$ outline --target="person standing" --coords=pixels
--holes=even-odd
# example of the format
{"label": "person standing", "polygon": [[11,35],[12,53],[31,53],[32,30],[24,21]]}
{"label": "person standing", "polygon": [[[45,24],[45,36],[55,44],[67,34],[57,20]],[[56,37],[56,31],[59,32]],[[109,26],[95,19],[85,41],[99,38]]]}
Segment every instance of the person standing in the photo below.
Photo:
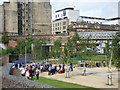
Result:
{"label": "person standing", "polygon": [[31,79],[31,80],[35,80],[33,78],[34,74],[34,70],[33,70],[32,66],[31,66],[29,71]]}
{"label": "person standing", "polygon": [[50,75],[52,72],[52,68],[50,64],[48,71],[49,71],[48,75]]}
{"label": "person standing", "polygon": [[73,65],[74,64],[70,63],[70,68],[72,72],[73,70]]}
{"label": "person standing", "polygon": [[40,71],[37,67],[36,72],[37,81],[39,78],[39,73]]}

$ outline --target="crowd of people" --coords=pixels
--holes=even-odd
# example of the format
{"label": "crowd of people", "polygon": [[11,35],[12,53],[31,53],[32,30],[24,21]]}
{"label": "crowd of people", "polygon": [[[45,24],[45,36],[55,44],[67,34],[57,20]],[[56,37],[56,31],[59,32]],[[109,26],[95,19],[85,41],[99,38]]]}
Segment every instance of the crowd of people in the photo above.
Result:
{"label": "crowd of people", "polygon": [[[42,62],[41,64],[34,62],[33,61],[30,65],[26,65],[26,66],[23,64],[17,64],[13,63],[10,69],[10,72],[8,72],[12,75],[13,74],[13,70],[18,69],[21,71],[21,75],[26,77],[26,78],[30,80],[35,80],[33,78],[35,75],[38,80],[39,78],[39,74],[43,72],[48,72],[48,75],[54,75],[56,73],[60,73],[58,74],[63,73],[65,73],[65,64],[63,63],[61,64],[57,63],[51,64],[53,63],[49,63],[46,61],[47,62]],[[73,71],[73,65],[71,62],[70,65],[69,70],[72,71]]]}

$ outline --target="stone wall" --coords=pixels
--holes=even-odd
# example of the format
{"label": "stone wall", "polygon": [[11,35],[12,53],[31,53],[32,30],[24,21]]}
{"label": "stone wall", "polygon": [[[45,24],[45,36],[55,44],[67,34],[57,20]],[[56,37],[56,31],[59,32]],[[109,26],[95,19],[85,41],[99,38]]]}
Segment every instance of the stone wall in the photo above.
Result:
{"label": "stone wall", "polygon": [[9,63],[9,55],[2,55],[2,57],[0,59],[0,66],[2,66],[6,64],[7,63]]}
{"label": "stone wall", "polygon": [[[68,37],[70,36],[66,35],[36,35],[34,36],[11,36],[11,38],[16,39],[23,39],[31,37],[34,39],[38,39],[36,40],[42,39],[46,39],[44,40],[48,41],[48,39],[50,39],[50,43],[53,44],[55,40],[59,40],[57,39],[61,40],[62,43],[67,43],[68,41]],[[47,42],[47,43],[48,43],[49,42]]]}

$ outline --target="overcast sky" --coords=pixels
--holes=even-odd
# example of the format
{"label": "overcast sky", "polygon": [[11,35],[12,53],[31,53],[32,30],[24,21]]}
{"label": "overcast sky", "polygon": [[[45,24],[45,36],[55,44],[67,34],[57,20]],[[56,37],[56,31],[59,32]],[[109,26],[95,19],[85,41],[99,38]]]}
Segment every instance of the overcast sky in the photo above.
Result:
{"label": "overcast sky", "polygon": [[[118,1],[120,0],[51,0],[52,9],[52,13],[55,13],[56,10],[63,8],[68,6],[68,7],[72,6],[72,7],[76,6],[75,7],[80,10],[80,15],[83,16],[87,16],[100,17],[109,18],[113,17],[117,17],[118,15]],[[2,2],[5,1],[10,1],[8,0],[0,0],[0,4],[4,3]]]}

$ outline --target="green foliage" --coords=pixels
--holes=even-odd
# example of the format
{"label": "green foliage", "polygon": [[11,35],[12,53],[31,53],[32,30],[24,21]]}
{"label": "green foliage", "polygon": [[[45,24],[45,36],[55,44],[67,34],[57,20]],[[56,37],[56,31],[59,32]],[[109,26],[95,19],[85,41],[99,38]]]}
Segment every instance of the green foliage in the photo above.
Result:
{"label": "green foliage", "polygon": [[113,51],[112,62],[113,62],[115,66],[120,68],[120,32],[116,33],[116,34],[113,39],[112,42],[112,53]]}
{"label": "green foliage", "polygon": [[54,43],[54,45],[51,49],[51,55],[58,58],[60,57],[62,51],[61,48],[61,41],[60,40],[56,40]]}
{"label": "green foliage", "polygon": [[41,47],[43,46],[41,45],[45,44],[45,42],[41,40],[37,40],[35,41],[34,42],[35,46],[34,49],[36,52],[36,56],[37,60],[42,60],[46,57],[42,56],[45,54],[46,56],[45,49]]}
{"label": "green foliage", "polygon": [[76,34],[72,37],[72,41],[75,43],[80,40],[80,38],[78,34],[79,33],[74,33]]}
{"label": "green foliage", "polygon": [[110,49],[110,45],[111,47],[109,40],[108,40],[106,44],[105,42],[105,46],[104,51],[108,58],[109,56],[110,58],[110,51],[111,53]]}
{"label": "green foliage", "polygon": [[6,53],[7,55],[6,50],[2,49],[2,55],[6,55]]}
{"label": "green foliage", "polygon": [[9,40],[9,36],[8,38],[6,34],[3,34],[2,37],[2,43],[7,44],[8,44],[10,39]]}
{"label": "green foliage", "polygon": [[34,85],[32,86],[30,87],[32,88],[39,88],[35,85]]}
{"label": "green foliage", "polygon": [[6,53],[10,55],[14,54],[14,48],[10,47],[7,47]]}

